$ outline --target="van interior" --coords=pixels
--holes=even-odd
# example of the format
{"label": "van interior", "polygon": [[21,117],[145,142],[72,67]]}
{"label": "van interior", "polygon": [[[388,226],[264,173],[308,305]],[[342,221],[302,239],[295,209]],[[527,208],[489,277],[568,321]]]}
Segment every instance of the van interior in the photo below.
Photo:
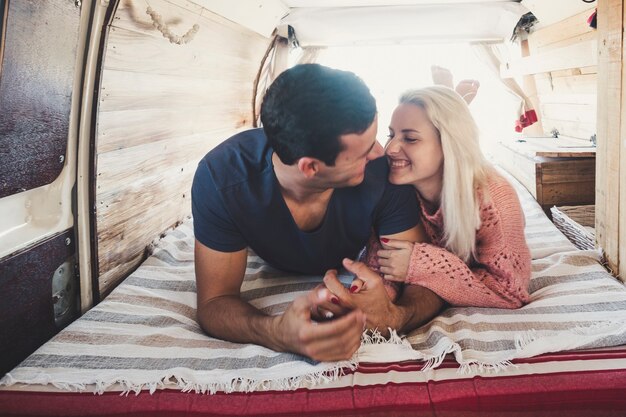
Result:
{"label": "van interior", "polygon": [[[358,415],[544,415],[567,409],[571,415],[620,415],[626,405],[619,395],[626,386],[626,301],[621,304],[626,265],[626,208],[626,153],[621,122],[626,122],[624,99],[624,1],[605,0],[241,0],[0,0],[0,378],[0,415],[102,415],[117,412],[135,415]],[[134,294],[158,264],[170,269],[159,282],[193,276],[193,251],[183,243],[192,238],[190,188],[197,163],[213,147],[240,131],[261,126],[259,111],[266,88],[285,69],[301,63],[317,63],[354,72],[366,82],[378,103],[379,141],[384,144],[392,112],[402,91],[434,84],[442,74],[453,82],[472,79],[480,85],[469,107],[479,127],[482,152],[517,185],[527,218],[527,239],[533,242],[533,282],[555,282],[565,275],[578,284],[554,305],[574,305],[578,291],[596,293],[596,287],[584,287],[585,278],[603,279],[603,301],[579,301],[588,304],[612,303],[606,319],[591,313],[573,326],[579,344],[557,345],[558,333],[544,334],[540,323],[552,320],[548,312],[522,320],[535,323],[511,336],[512,356],[498,357],[488,373],[463,345],[461,329],[442,353],[429,357],[420,337],[440,335],[432,325],[417,335],[381,343],[391,350],[363,355],[357,364],[308,364],[303,374],[290,374],[293,357],[255,379],[215,368],[189,373],[187,365],[176,365],[174,358],[188,356],[190,347],[159,341],[173,362],[141,383],[121,374],[98,380],[98,367],[81,366],[79,359],[54,360],[64,354],[69,333],[82,334],[84,345],[72,339],[77,358],[102,355],[108,349],[132,350],[136,342],[90,339],[89,328],[100,320],[120,324],[123,304],[145,319],[156,302],[185,305],[186,316],[165,318],[154,330],[172,321],[190,327],[195,321],[193,290],[180,298],[153,283]],[[90,372],[91,379],[54,378],[48,371],[66,366]],[[100,358],[101,368],[131,369],[138,364],[127,358],[114,365]],[[458,311],[475,331],[482,311]],[[100,334],[121,335],[133,325],[124,321],[122,328],[112,327]],[[188,343],[209,339],[199,331]],[[537,287],[538,310],[541,296],[550,288]],[[451,327],[455,312],[441,321]],[[155,358],[158,347],[141,355]],[[271,372],[284,373],[277,384]],[[587,327],[611,329],[601,334]],[[27,362],[39,354],[37,366]],[[265,351],[253,357],[274,357]],[[210,352],[229,348],[218,344]]]}

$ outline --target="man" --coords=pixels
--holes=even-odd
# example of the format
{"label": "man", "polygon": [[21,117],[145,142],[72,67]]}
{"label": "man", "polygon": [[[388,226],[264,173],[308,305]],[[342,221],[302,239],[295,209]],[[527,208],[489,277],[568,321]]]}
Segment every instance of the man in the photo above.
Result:
{"label": "man", "polygon": [[[196,240],[195,257],[198,304],[198,320],[205,331],[214,337],[241,343],[254,343],[279,351],[295,352],[318,360],[348,359],[358,349],[363,326],[386,328],[387,324],[399,328],[423,322],[426,315],[432,316],[440,306],[438,298],[424,289],[417,295],[410,291],[410,295],[433,301],[418,315],[416,297],[404,307],[402,298],[396,307],[388,299],[378,276],[368,278],[368,289],[352,296],[341,293],[341,301],[326,288],[320,287],[295,300],[282,315],[269,317],[240,298],[240,288],[244,277],[248,246],[275,268],[298,273],[320,274],[340,266],[344,257],[354,258],[367,241],[372,229],[381,236],[415,241],[419,237],[417,201],[412,189],[387,184],[387,167],[382,148],[376,140],[377,125],[375,100],[363,82],[353,74],[313,64],[298,65],[282,73],[270,87],[264,98],[261,111],[262,129],[250,130],[236,135],[209,152],[199,164],[192,188],[192,205]],[[319,322],[312,320],[320,309],[335,316],[334,320]],[[330,286],[337,287],[336,277],[328,277]]]}

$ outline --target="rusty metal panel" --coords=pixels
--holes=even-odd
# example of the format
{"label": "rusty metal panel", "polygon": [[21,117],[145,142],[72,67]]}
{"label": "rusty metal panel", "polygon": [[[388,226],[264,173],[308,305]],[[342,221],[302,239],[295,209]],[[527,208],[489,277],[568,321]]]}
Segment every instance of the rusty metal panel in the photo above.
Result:
{"label": "rusty metal panel", "polygon": [[75,69],[80,10],[73,0],[42,1],[38,0],[9,1],[7,11],[0,83],[0,198],[51,183],[62,170],[66,154],[72,88]]}
{"label": "rusty metal panel", "polygon": [[53,281],[60,273],[64,273],[61,269],[70,267],[74,278],[71,285],[66,292],[75,291],[71,286],[78,285],[72,260],[75,250],[73,230],[71,229],[44,241],[29,249],[0,261],[0,376],[10,370],[60,330],[65,325],[78,316],[78,312],[75,308],[72,314],[68,314],[65,305],[58,304],[57,315],[64,313],[59,325],[55,324],[55,302],[59,303],[61,290]]}

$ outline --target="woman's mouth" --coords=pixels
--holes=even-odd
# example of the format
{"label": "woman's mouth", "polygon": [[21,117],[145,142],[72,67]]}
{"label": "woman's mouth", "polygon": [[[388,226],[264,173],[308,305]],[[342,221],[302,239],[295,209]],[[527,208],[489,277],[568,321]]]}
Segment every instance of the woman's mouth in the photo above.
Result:
{"label": "woman's mouth", "polygon": [[410,165],[410,162],[407,160],[389,160],[389,164],[391,168],[402,168]]}

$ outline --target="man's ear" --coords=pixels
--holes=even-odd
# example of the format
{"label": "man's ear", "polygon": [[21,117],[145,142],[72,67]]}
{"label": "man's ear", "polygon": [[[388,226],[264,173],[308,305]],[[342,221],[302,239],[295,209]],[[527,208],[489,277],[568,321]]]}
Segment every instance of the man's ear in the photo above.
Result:
{"label": "man's ear", "polygon": [[321,161],[315,158],[309,157],[302,157],[297,161],[298,168],[303,174],[306,178],[311,178],[315,176],[319,172]]}

